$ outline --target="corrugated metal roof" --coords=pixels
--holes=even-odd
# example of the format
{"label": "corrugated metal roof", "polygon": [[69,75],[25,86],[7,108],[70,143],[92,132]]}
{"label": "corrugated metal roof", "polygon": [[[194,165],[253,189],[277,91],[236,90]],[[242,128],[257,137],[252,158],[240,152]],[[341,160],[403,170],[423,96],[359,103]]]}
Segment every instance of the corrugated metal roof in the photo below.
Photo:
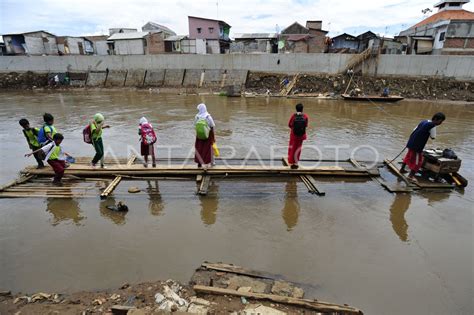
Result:
{"label": "corrugated metal roof", "polygon": [[184,35],[173,35],[175,36],[170,36],[164,39],[164,41],[178,41],[186,38],[188,36]]}
{"label": "corrugated metal roof", "polygon": [[237,39],[260,39],[277,38],[277,34],[275,33],[244,33],[240,34],[235,34],[234,38]]}
{"label": "corrugated metal roof", "polygon": [[150,25],[156,28],[158,28],[160,29],[176,35],[176,33],[174,31],[167,27],[163,25],[153,22],[150,21],[146,23],[142,28],[149,24]]}
{"label": "corrugated metal roof", "polygon": [[108,40],[120,40],[137,39],[141,39],[148,35],[150,33],[148,32],[128,32],[124,33],[116,33],[109,37]]}

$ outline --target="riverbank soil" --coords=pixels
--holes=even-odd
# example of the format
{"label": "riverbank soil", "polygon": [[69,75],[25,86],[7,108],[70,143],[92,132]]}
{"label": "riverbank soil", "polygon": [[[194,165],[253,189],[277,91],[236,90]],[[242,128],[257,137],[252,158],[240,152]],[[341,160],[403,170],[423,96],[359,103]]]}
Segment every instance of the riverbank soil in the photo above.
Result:
{"label": "riverbank soil", "polygon": [[[453,79],[419,78],[387,77],[372,77],[355,75],[348,90],[359,87],[366,95],[380,95],[385,87],[389,87],[391,95],[400,95],[406,98],[426,100],[445,100],[474,102],[474,82],[458,81]],[[330,75],[300,74],[296,83],[289,95],[308,94],[318,94],[335,96],[345,93],[351,78],[347,75]],[[53,86],[48,86],[48,74],[29,72],[22,73],[0,73],[0,89],[34,89],[43,88],[60,89],[77,88],[69,85]],[[294,74],[255,72],[249,72],[245,86],[246,92],[279,95],[286,78],[289,83],[294,78]],[[163,86],[159,89],[171,93],[194,93],[197,88],[171,87]],[[85,82],[85,73],[77,74],[71,73],[72,78],[77,77]],[[218,91],[220,87],[216,86],[209,91]],[[77,87],[82,87],[81,83]]]}
{"label": "riverbank soil", "polygon": [[[446,79],[441,79],[427,78],[419,79],[392,77],[387,77],[383,78],[379,77],[354,76],[349,89],[356,88],[360,88],[366,95],[380,95],[385,87],[389,88],[392,95],[400,95],[406,98],[433,100],[443,99],[450,100],[466,101],[470,102],[474,101],[474,82],[468,82]],[[349,75],[342,75],[330,76],[302,74],[298,79],[290,94],[319,93],[325,95],[332,94],[337,95],[345,92],[350,80]],[[268,89],[273,94],[278,94],[281,89],[281,83],[286,77],[291,81],[294,75],[289,75],[270,73],[250,72],[246,85],[246,91],[261,94],[266,94]]]}
{"label": "riverbank soil", "polygon": [[[154,314],[164,312],[180,312],[204,314],[220,314],[224,313],[247,314],[286,314],[303,313],[316,310],[300,306],[268,300],[254,300],[250,297],[246,297],[229,294],[207,294],[202,289],[227,289],[243,295],[261,294],[265,293],[272,297],[285,299],[289,298],[300,301],[304,294],[303,289],[286,281],[261,278],[253,272],[249,275],[241,275],[230,272],[217,271],[201,267],[195,272],[190,283],[185,285],[172,280],[142,283],[135,285],[124,284],[118,289],[94,292],[80,292],[66,295],[51,293],[38,293],[31,295],[25,295],[20,293],[13,295],[9,292],[0,291],[0,314]],[[201,285],[201,291],[196,292],[198,287],[194,285]],[[234,269],[233,265],[224,265]],[[217,264],[217,270],[222,265]],[[331,305],[344,308],[345,306]],[[244,269],[237,267],[240,271]]]}

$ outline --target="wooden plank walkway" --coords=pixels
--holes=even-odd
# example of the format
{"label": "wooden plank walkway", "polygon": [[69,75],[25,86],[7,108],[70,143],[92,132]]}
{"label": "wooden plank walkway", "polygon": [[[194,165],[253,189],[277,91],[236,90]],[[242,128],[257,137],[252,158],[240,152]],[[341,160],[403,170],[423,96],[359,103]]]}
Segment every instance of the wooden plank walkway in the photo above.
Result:
{"label": "wooden plank walkway", "polygon": [[[145,168],[141,165],[136,164],[127,166],[115,165],[108,166],[107,168],[94,168],[90,166],[77,164],[74,164],[65,170],[65,174],[73,175],[79,177],[112,177],[124,175],[134,176],[181,176],[186,175],[190,176],[203,175],[216,175],[233,176],[243,175],[266,176],[278,176],[285,175],[289,176],[298,175],[328,176],[359,177],[368,177],[376,175],[373,171],[369,171],[365,169],[350,168],[346,168],[338,166],[329,166],[307,167],[301,166],[297,169],[293,170],[288,167],[249,165],[240,166],[240,165],[215,166],[206,170],[197,167],[192,165],[159,165],[155,168]],[[42,169],[36,169],[31,167],[21,171],[25,174],[44,176],[53,176],[54,172],[49,166]]]}

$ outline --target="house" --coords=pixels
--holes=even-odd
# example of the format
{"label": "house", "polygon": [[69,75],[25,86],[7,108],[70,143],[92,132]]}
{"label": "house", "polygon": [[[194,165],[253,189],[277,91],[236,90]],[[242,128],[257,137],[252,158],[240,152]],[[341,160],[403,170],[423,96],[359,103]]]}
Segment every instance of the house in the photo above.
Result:
{"label": "house", "polygon": [[0,38],[0,56],[5,55],[6,55],[6,49],[4,41],[3,43],[3,38]]}
{"label": "house", "polygon": [[380,40],[380,53],[383,54],[402,54],[403,50],[403,44],[397,40],[393,38],[382,37],[378,40]]}
{"label": "house", "polygon": [[307,21],[306,26],[303,26],[297,22],[295,22],[281,31],[279,37],[278,46],[279,52],[284,53],[321,53],[326,51],[326,45],[325,43],[327,31],[322,30],[322,21]]}
{"label": "house", "polygon": [[99,35],[95,36],[88,36],[84,38],[88,40],[92,43],[93,49],[93,54],[96,55],[108,55],[112,53],[109,49],[108,43],[107,40],[108,36],[104,35]]}
{"label": "house", "polygon": [[165,43],[163,38],[161,32],[157,33],[141,32],[127,32],[125,33],[116,33],[109,37],[107,40],[109,46],[109,50],[114,52],[115,55],[132,55],[155,54],[165,53]]}
{"label": "house", "polygon": [[468,11],[463,9],[463,5],[470,2],[470,0],[443,0],[433,6],[439,10],[432,15],[406,30],[402,31],[396,38],[406,45],[406,54],[423,54],[474,55],[474,12]]}
{"label": "house", "polygon": [[331,41],[332,43],[329,51],[331,52],[338,53],[342,52],[343,53],[357,53],[359,49],[359,39],[356,37],[352,35],[345,33],[342,34],[332,38]]}
{"label": "house", "polygon": [[109,49],[112,48],[115,55],[143,55],[146,53],[147,45],[147,38],[150,34],[147,32],[125,32],[123,33],[115,33],[108,38],[109,45]]}
{"label": "house", "polygon": [[223,21],[205,18],[190,16],[188,16],[189,34],[189,39],[196,40],[196,53],[201,54],[216,54],[229,52],[230,41],[229,35],[231,26],[227,23]]}
{"label": "house", "polygon": [[58,48],[56,38],[56,36],[46,31],[40,30],[41,31],[28,32],[26,33],[10,34],[3,35],[6,53],[8,55],[58,55]]}
{"label": "house", "polygon": [[170,36],[168,37],[164,40],[165,44],[165,52],[168,53],[184,53],[191,54],[189,53],[195,54],[196,52],[196,40],[191,40],[188,36],[184,35],[173,35],[175,36]]}
{"label": "house", "polygon": [[92,55],[94,52],[93,43],[89,40],[83,37],[61,36],[56,37],[58,48],[59,54],[71,55]]}
{"label": "house", "polygon": [[373,46],[375,42],[377,45],[379,42],[380,37],[374,33],[370,31],[361,34],[357,36],[357,38],[359,42],[358,53],[362,52],[368,48]]}
{"label": "house", "polygon": [[230,53],[278,53],[278,33],[246,33],[244,34],[236,34],[234,38],[234,42],[230,43]]}
{"label": "house", "polygon": [[153,22],[148,22],[142,27],[142,31],[144,32],[157,33],[162,33],[164,39],[171,36],[176,36],[176,33],[167,27],[163,25]]}

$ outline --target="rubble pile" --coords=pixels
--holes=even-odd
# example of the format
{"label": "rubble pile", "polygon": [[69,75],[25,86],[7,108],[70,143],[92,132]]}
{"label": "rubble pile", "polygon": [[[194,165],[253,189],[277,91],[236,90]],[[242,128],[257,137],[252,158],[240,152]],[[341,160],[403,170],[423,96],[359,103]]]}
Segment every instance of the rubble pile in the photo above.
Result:
{"label": "rubble pile", "polygon": [[48,84],[48,74],[44,74],[36,73],[29,71],[28,72],[22,73],[10,72],[12,73],[4,73],[0,74],[0,88],[7,89],[30,89],[40,87],[46,87]]}
{"label": "rubble pile", "polygon": [[[460,81],[452,79],[420,78],[383,77],[371,77],[355,75],[351,83],[351,88],[360,88],[366,95],[380,95],[384,88],[388,87],[392,95],[400,95],[406,98],[432,100],[446,100],[474,102],[474,82]],[[323,75],[301,74],[291,93],[294,94],[318,93],[323,95],[334,94],[338,95],[344,93],[350,80],[349,75]],[[246,84],[246,91],[264,95],[269,89],[272,94],[278,94],[281,89],[281,82],[287,77],[292,78],[292,75],[268,73],[253,72],[248,75],[248,80]]]}

